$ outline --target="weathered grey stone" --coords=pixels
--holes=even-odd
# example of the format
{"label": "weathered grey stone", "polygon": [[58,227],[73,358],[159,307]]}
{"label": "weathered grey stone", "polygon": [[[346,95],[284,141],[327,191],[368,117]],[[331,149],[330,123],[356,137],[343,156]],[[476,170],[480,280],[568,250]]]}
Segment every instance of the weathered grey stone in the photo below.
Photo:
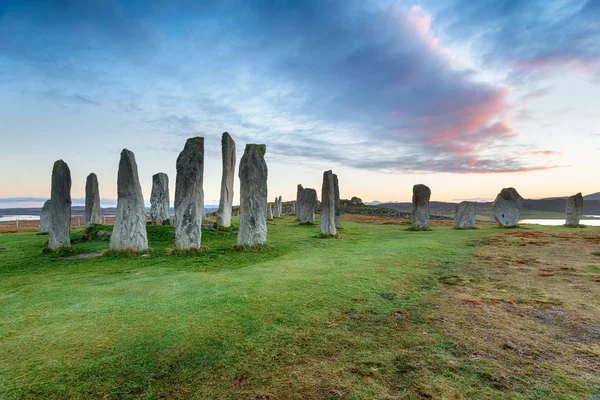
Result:
{"label": "weathered grey stone", "polygon": [[48,247],[55,250],[64,247],[70,247],[70,238],[71,200],[71,176],[69,167],[63,160],[59,160],[54,163],[52,174],[50,206],[50,221],[49,230]]}
{"label": "weathered grey stone", "polygon": [[290,212],[293,216],[294,215],[296,214],[296,202],[294,202],[296,201],[292,202],[290,210]]}
{"label": "weathered grey stone", "polygon": [[268,169],[264,158],[266,151],[266,146],[263,144],[247,144],[239,166],[240,192],[240,227],[238,232],[237,243],[240,246],[253,246],[262,245],[267,242],[267,228],[265,216],[267,205],[267,187]]}
{"label": "weathered grey stone", "polygon": [[158,173],[152,176],[153,182],[150,201],[151,205],[150,212],[150,216],[151,220],[154,225],[162,225],[163,221],[166,221],[170,219],[170,210],[169,181],[166,173]]}
{"label": "weathered grey stone", "polygon": [[179,155],[176,164],[177,173],[176,180],[175,203],[175,222],[176,248],[184,250],[201,247],[201,230],[204,213],[204,199],[203,184],[204,162],[204,137],[195,137],[187,140],[183,150]]}
{"label": "weathered grey stone", "polygon": [[352,197],[350,201],[350,204],[353,205],[358,205],[363,204],[363,200],[357,197]]}
{"label": "weathered grey stone", "polygon": [[121,154],[118,172],[117,189],[118,194],[116,215],[109,246],[111,250],[120,251],[132,250],[137,251],[144,251],[148,249],[148,244],[146,228],[146,214],[144,201],[138,173],[137,163],[133,152],[123,148]]}
{"label": "weathered grey stone", "polygon": [[464,201],[456,205],[455,210],[454,224],[454,228],[460,229],[469,228],[475,228],[475,218],[478,207],[478,202]]}
{"label": "weathered grey stone", "polygon": [[421,184],[413,185],[413,196],[412,198],[413,208],[412,227],[420,229],[428,229],[430,224],[430,214],[429,203],[431,194],[431,190],[425,185]]}
{"label": "weathered grey stone", "polygon": [[331,170],[324,172],[323,176],[322,193],[322,202],[320,218],[320,222],[321,234],[326,235],[336,235],[335,216],[335,192],[333,174]]}
{"label": "weathered grey stone", "polygon": [[217,226],[227,227],[231,226],[232,210],[232,206],[234,193],[233,189],[234,183],[236,160],[236,152],[235,143],[231,137],[227,132],[224,132],[222,136],[222,173],[221,190],[219,206],[216,217]]}
{"label": "weathered grey stone", "polygon": [[43,233],[47,233],[49,232],[50,222],[50,200],[47,200],[44,204],[41,211],[40,218],[40,232]]}
{"label": "weathered grey stone", "polygon": [[100,202],[99,188],[98,181],[97,177],[95,173],[90,173],[87,177],[85,191],[86,191],[85,204],[85,226],[88,227],[92,224],[101,224],[102,220]]}
{"label": "weathered grey stone", "polygon": [[341,217],[341,205],[338,178],[336,174],[333,174],[334,191],[335,213],[335,225],[336,229],[340,229],[342,228]]}
{"label": "weathered grey stone", "polygon": [[520,212],[523,206],[523,199],[515,189],[511,187],[512,188],[504,188],[497,196],[492,206],[494,217],[498,224],[503,227],[510,227],[517,226],[520,216]]}
{"label": "weathered grey stone", "polygon": [[317,207],[318,200],[317,199],[317,193],[315,189],[306,188],[301,190],[299,196],[297,203],[297,216],[300,223],[315,223],[315,211]]}
{"label": "weathered grey stone", "polygon": [[273,216],[274,218],[278,218],[281,217],[280,210],[279,202],[279,198],[277,197],[275,197],[273,207]]}
{"label": "weathered grey stone", "polygon": [[581,193],[576,193],[578,194],[568,197],[566,204],[566,225],[579,225],[583,212],[584,201],[583,197]]}
{"label": "weathered grey stone", "polygon": [[283,217],[283,211],[282,200],[282,196],[279,196],[277,205],[278,207],[278,211],[279,217]]}
{"label": "weathered grey stone", "polygon": [[271,204],[268,204],[267,211],[267,220],[273,220],[273,208]]}

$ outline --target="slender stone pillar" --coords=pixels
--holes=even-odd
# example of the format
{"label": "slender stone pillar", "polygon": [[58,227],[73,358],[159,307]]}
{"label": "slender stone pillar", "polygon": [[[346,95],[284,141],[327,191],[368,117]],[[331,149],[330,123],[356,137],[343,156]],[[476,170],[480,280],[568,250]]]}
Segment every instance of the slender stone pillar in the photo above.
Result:
{"label": "slender stone pillar", "polygon": [[247,144],[239,168],[240,190],[240,226],[237,239],[237,245],[242,246],[253,246],[264,245],[267,241],[267,228],[265,216],[267,207],[267,187],[268,169],[264,158],[266,151],[266,146],[263,144]]}
{"label": "slender stone pillar", "polygon": [[64,247],[70,247],[70,231],[71,209],[72,202],[71,197],[71,176],[69,167],[63,160],[59,160],[54,163],[52,174],[50,205],[49,210],[50,217],[48,247],[54,250]]}
{"label": "slender stone pillar", "polygon": [[413,186],[413,196],[412,200],[413,204],[413,212],[412,227],[419,229],[429,229],[430,221],[429,200],[430,202],[431,190],[427,186],[422,184],[418,184]]}
{"label": "slender stone pillar", "polygon": [[333,173],[329,170],[324,172],[323,176],[322,193],[322,199],[320,221],[321,234],[326,235],[336,235],[335,218],[335,193]]}
{"label": "slender stone pillar", "polygon": [[579,225],[583,212],[584,200],[582,194],[578,192],[578,194],[568,197],[566,204],[566,225]]}
{"label": "slender stone pillar", "polygon": [[153,183],[150,201],[151,205],[150,212],[150,217],[153,225],[162,225],[163,221],[166,221],[170,219],[170,214],[169,210],[170,206],[169,185],[168,175],[165,173],[158,173],[153,176]]}
{"label": "slender stone pillar", "polygon": [[335,174],[333,174],[334,192],[335,200],[334,198],[335,204],[335,225],[336,229],[342,229],[341,216],[341,205],[339,187],[338,176]]}
{"label": "slender stone pillar", "polygon": [[195,137],[187,140],[183,150],[178,157],[176,165],[177,173],[176,180],[175,203],[176,249],[187,250],[201,247],[201,229],[204,212],[204,199],[203,184],[204,162],[204,137]]}
{"label": "slender stone pillar", "polygon": [[273,220],[273,208],[271,204],[268,204],[267,211],[267,220]]}
{"label": "slender stone pillar", "polygon": [[316,190],[311,188],[301,189],[299,199],[297,205],[297,215],[300,223],[309,223],[311,224],[315,222],[315,211],[318,202]]}
{"label": "slender stone pillar", "polygon": [[222,175],[220,201],[218,210],[216,214],[217,226],[227,227],[231,226],[233,194],[234,195],[233,189],[235,173],[236,159],[236,152],[235,143],[231,137],[227,132],[224,132],[222,136]]}
{"label": "slender stone pillar", "polygon": [[279,198],[277,197],[275,197],[273,207],[273,217],[275,218],[279,218],[281,215],[280,216]]}
{"label": "slender stone pillar", "polygon": [[47,200],[44,204],[41,211],[40,218],[40,233],[47,233],[49,232],[50,222],[50,200]]}
{"label": "slender stone pillar", "polygon": [[98,181],[97,177],[95,173],[90,173],[87,177],[85,191],[86,189],[85,206],[85,227],[88,227],[92,224],[101,224],[102,220],[100,202],[99,188]]}

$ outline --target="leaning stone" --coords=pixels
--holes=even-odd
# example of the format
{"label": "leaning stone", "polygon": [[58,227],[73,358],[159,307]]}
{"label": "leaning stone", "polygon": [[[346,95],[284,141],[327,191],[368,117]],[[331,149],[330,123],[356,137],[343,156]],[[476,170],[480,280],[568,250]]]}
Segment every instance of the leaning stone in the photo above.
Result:
{"label": "leaning stone", "polygon": [[431,194],[431,190],[425,185],[419,184],[413,186],[413,195],[412,199],[413,207],[412,227],[419,229],[429,229],[430,221],[430,216],[429,203]]}
{"label": "leaning stone", "polygon": [[315,211],[317,207],[317,194],[315,189],[306,188],[301,190],[299,198],[297,204],[297,215],[300,223],[311,223],[311,224],[315,222]]}
{"label": "leaning stone", "polygon": [[222,173],[221,190],[219,206],[216,217],[217,226],[226,227],[231,227],[232,209],[234,192],[233,190],[235,173],[236,159],[236,152],[235,143],[231,137],[227,132],[224,132],[222,136]]}
{"label": "leaning stone", "polygon": [[150,201],[151,205],[150,212],[150,217],[153,225],[162,225],[164,221],[170,220],[170,210],[169,181],[166,173],[158,173],[152,176],[153,182]]}
{"label": "leaning stone", "polygon": [[584,200],[582,194],[578,192],[578,194],[568,197],[566,204],[566,225],[579,225],[583,212]]}
{"label": "leaning stone", "polygon": [[88,227],[92,224],[101,224],[102,220],[100,202],[99,189],[98,180],[96,174],[90,173],[86,180],[86,185],[85,189],[86,193],[85,202],[85,226]]}
{"label": "leaning stone", "polygon": [[44,204],[41,211],[40,218],[40,232],[43,233],[47,233],[49,232],[50,220],[50,200],[47,200]]}
{"label": "leaning stone", "polygon": [[271,204],[269,204],[267,210],[267,220],[273,220],[273,208]]}
{"label": "leaning stone", "polygon": [[54,163],[52,174],[50,206],[49,210],[50,218],[48,247],[54,250],[64,247],[70,247],[70,238],[71,200],[71,176],[69,167],[63,160],[59,160]]}
{"label": "leaning stone", "polygon": [[146,214],[144,201],[138,173],[137,163],[133,152],[123,148],[121,154],[118,172],[117,189],[118,198],[117,201],[117,208],[114,225],[110,241],[109,249],[117,251],[123,251],[132,250],[140,252],[148,249],[148,244],[146,228]]}
{"label": "leaning stone", "polygon": [[176,164],[177,173],[176,180],[175,205],[175,224],[176,248],[180,250],[186,250],[201,247],[201,231],[204,208],[203,176],[204,170],[204,137],[195,137],[187,140],[183,150],[179,155]]}
{"label": "leaning stone", "polygon": [[324,172],[323,176],[322,193],[322,203],[320,220],[321,235],[336,235],[335,216],[335,194],[333,172],[330,170]]}
{"label": "leaning stone", "polygon": [[492,206],[494,217],[498,224],[503,227],[512,227],[517,226],[520,216],[520,212],[523,206],[523,199],[515,189],[511,187],[512,188],[504,188],[497,196]]}
{"label": "leaning stone", "polygon": [[458,229],[475,228],[475,218],[478,207],[478,203],[476,202],[464,201],[456,205],[455,209],[454,228]]}
{"label": "leaning stone", "polygon": [[264,158],[266,151],[266,146],[263,144],[247,144],[239,166],[240,192],[240,225],[236,245],[246,247],[258,246],[266,244],[267,240],[267,228],[265,216],[267,205],[267,187],[268,169]]}
{"label": "leaning stone", "polygon": [[340,198],[339,185],[338,178],[336,174],[333,174],[334,191],[335,213],[335,225],[336,229],[342,229],[341,216],[341,205]]}

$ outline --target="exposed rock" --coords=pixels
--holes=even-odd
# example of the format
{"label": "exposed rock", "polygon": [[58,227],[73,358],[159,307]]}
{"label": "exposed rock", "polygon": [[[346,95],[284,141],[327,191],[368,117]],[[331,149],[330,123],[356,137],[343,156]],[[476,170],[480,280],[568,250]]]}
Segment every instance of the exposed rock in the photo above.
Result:
{"label": "exposed rock", "polygon": [[204,209],[203,175],[204,171],[204,137],[195,137],[187,140],[183,150],[179,155],[176,164],[177,175],[176,180],[175,205],[175,236],[177,249],[184,250],[201,247],[201,231]]}
{"label": "exposed rock", "polygon": [[[297,187],[296,207],[295,208],[296,215],[298,216],[298,207],[302,190],[303,190],[303,186],[300,184],[298,184]],[[298,217],[297,220],[299,219]]]}
{"label": "exposed rock", "polygon": [[111,236],[111,232],[106,230],[99,230],[98,232],[97,230],[96,236],[101,239],[109,238]]}
{"label": "exposed rock", "polygon": [[429,203],[431,195],[431,190],[425,185],[421,184],[413,185],[413,195],[412,199],[413,207],[412,227],[419,229],[429,229],[430,219]]}
{"label": "exposed rock", "polygon": [[333,174],[334,191],[335,213],[335,225],[336,229],[340,229],[342,228],[341,217],[341,205],[338,178],[336,174]]}
{"label": "exposed rock", "polygon": [[581,193],[576,193],[578,194],[568,197],[566,204],[566,225],[579,225],[583,212],[584,201],[583,197]]}
{"label": "exposed rock", "polygon": [[335,193],[333,173],[329,170],[324,172],[323,176],[322,193],[322,202],[320,218],[320,222],[321,234],[326,235],[336,235],[335,216]]}
{"label": "exposed rock", "polygon": [[504,188],[497,196],[492,206],[494,217],[498,224],[503,227],[512,227],[517,226],[520,216],[520,212],[523,207],[523,199],[515,189],[511,187],[512,188]]}
{"label": "exposed rock", "polygon": [[297,203],[297,216],[300,223],[315,223],[315,211],[318,205],[317,194],[316,190],[311,188],[301,189]]}
{"label": "exposed rock", "polygon": [[150,201],[151,205],[150,212],[150,216],[151,220],[154,225],[162,225],[164,221],[170,220],[170,213],[169,209],[170,207],[169,184],[168,176],[164,173],[158,173],[152,176],[153,182]]}
{"label": "exposed rock", "polygon": [[139,251],[144,251],[148,249],[148,244],[146,228],[146,211],[135,158],[134,153],[124,148],[121,153],[118,173],[117,188],[118,194],[116,216],[109,246],[111,250],[120,251],[130,250]]}
{"label": "exposed rock", "polygon": [[278,206],[278,215],[279,217],[283,217],[282,208],[282,196],[279,196],[278,199],[277,208]]}
{"label": "exposed rock", "polygon": [[265,216],[267,205],[267,187],[268,169],[264,158],[266,151],[266,146],[263,144],[247,144],[239,167],[240,191],[240,226],[237,239],[237,245],[242,246],[256,246],[266,244],[267,240],[267,228]]}
{"label": "exposed rock", "polygon": [[352,197],[350,201],[351,206],[352,205],[356,205],[363,204],[363,200],[357,197]]}
{"label": "exposed rock", "polygon": [[85,227],[88,227],[92,224],[101,224],[102,220],[100,202],[98,179],[95,173],[90,173],[87,177],[85,191],[86,191],[85,204]]}
{"label": "exposed rock", "polygon": [[222,136],[222,171],[221,192],[219,206],[216,217],[217,226],[227,227],[231,227],[232,207],[234,193],[233,189],[234,183],[236,160],[236,152],[235,143],[231,137],[227,132],[224,132]]}
{"label": "exposed rock", "polygon": [[267,220],[273,220],[273,208],[271,204],[268,204],[267,211]]}
{"label": "exposed rock", "polygon": [[50,222],[50,200],[47,200],[44,204],[41,211],[40,218],[40,232],[43,233],[47,233],[49,232]]}
{"label": "exposed rock", "polygon": [[478,207],[478,203],[476,202],[464,201],[456,205],[455,210],[454,227],[459,229],[462,228],[475,228],[475,218]]}
{"label": "exposed rock", "polygon": [[70,247],[70,238],[71,200],[71,176],[69,167],[63,160],[59,160],[54,163],[52,174],[50,206],[49,209],[50,219],[49,230],[48,247],[54,250],[63,247]]}
{"label": "exposed rock", "polygon": [[273,205],[273,216],[274,218],[278,218],[281,216],[280,211],[279,198],[277,197],[276,196]]}

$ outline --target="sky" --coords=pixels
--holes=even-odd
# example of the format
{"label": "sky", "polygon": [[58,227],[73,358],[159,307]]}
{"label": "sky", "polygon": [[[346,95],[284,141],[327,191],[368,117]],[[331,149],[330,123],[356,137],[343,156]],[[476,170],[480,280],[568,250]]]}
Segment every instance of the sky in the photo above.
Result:
{"label": "sky", "polygon": [[[411,201],[413,184],[428,184],[435,201],[490,200],[504,187],[515,187],[524,198],[536,198],[600,192],[600,1],[590,0],[421,0],[198,1],[108,0],[0,1],[0,208],[37,203],[49,197],[53,161],[63,159],[72,170],[72,198],[83,199],[87,174],[98,174],[103,207],[114,205],[119,154],[124,147],[135,153],[145,200],[150,198],[153,173],[167,172],[173,202],[176,159],[188,137],[205,137],[204,191],[206,204],[218,204],[221,176],[220,134],[227,130],[236,142],[238,163],[246,143],[265,143],[270,201],[280,194],[285,201],[295,199],[297,183],[320,190],[323,171],[331,169],[339,176],[341,198],[357,196],[366,201]],[[236,203],[239,197],[239,183],[236,176]]]}

